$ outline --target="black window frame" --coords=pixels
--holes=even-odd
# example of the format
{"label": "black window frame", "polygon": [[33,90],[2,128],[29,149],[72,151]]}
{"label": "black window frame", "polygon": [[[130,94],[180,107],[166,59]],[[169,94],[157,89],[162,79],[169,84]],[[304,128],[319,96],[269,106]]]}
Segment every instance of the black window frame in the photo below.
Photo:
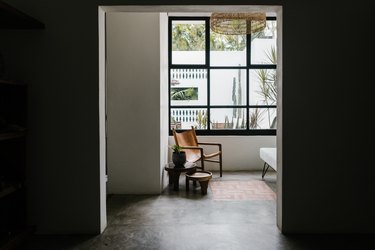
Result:
{"label": "black window frame", "polygon": [[[249,110],[252,108],[275,108],[277,111],[277,105],[250,105],[249,94],[249,88],[250,84],[249,77],[249,71],[252,69],[276,69],[278,65],[268,64],[251,64],[251,34],[246,34],[246,66],[210,66],[210,17],[200,16],[201,17],[181,16],[168,17],[168,125],[169,135],[172,135],[171,120],[171,110],[174,109],[202,108],[207,109],[207,117],[208,123],[206,129],[196,129],[196,135],[206,135],[213,136],[217,135],[240,136],[276,135],[276,129],[249,129]],[[172,64],[172,22],[176,20],[185,21],[193,20],[204,21],[205,23],[205,64]],[[207,105],[191,105],[187,106],[171,105],[171,95],[170,97],[171,89],[171,69],[205,69],[207,72]],[[246,69],[246,105],[214,105],[210,104],[210,69]],[[246,125],[246,129],[210,129],[210,108],[245,108],[247,113]],[[267,17],[267,21],[276,21],[276,17]],[[183,131],[185,129],[176,129],[179,131]]]}

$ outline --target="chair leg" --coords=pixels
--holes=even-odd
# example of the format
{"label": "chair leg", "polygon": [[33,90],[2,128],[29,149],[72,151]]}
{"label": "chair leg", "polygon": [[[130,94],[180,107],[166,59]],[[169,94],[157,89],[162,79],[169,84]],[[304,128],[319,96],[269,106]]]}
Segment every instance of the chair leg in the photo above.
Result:
{"label": "chair leg", "polygon": [[170,175],[168,171],[168,175],[169,183],[171,186],[173,183],[173,179],[171,175]]}
{"label": "chair leg", "polygon": [[[262,179],[264,179],[264,177],[269,167],[269,165],[265,162],[263,167],[262,174]],[[266,167],[267,165],[267,169]]]}

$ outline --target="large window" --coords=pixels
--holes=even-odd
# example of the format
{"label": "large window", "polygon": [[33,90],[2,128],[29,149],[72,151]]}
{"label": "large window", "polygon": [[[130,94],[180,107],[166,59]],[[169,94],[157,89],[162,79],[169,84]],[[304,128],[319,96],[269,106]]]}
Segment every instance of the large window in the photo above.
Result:
{"label": "large window", "polygon": [[188,129],[193,125],[197,130],[197,134],[206,135],[276,135],[276,100],[277,96],[276,79],[276,18],[267,16],[267,24],[264,30],[257,33],[245,35],[224,35],[215,33],[210,30],[209,17],[169,17],[169,119],[170,129]]}

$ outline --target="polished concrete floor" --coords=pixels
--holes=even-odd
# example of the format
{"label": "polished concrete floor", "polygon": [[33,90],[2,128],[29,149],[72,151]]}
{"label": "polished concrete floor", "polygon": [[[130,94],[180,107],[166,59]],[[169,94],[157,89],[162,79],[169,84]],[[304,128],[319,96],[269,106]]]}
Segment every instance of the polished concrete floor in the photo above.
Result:
{"label": "polished concrete floor", "polygon": [[[172,187],[167,187],[161,195],[113,195],[108,197],[108,226],[102,235],[94,236],[44,236],[40,235],[31,237],[21,249],[141,249],[190,250],[211,249],[215,250],[222,249],[250,249],[258,250],[293,249],[375,249],[373,240],[365,236],[335,235],[287,236],[282,235],[276,225],[276,205],[274,200],[258,201],[218,201],[213,199],[213,195],[209,187],[207,195],[202,196],[198,186],[189,192],[185,192],[184,178],[180,178],[180,191],[173,191]],[[261,172],[224,172],[222,179],[215,172],[213,178],[218,181],[233,180],[261,180]],[[276,192],[276,172],[268,172],[264,181]],[[372,246],[367,247],[366,243],[372,243]]]}

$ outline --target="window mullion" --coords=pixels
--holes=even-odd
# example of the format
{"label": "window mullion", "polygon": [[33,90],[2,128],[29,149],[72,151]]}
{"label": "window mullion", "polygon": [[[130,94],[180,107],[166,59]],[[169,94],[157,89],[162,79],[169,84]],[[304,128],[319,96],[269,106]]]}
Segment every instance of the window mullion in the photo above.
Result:
{"label": "window mullion", "polygon": [[211,105],[210,100],[210,31],[209,18],[206,18],[205,21],[205,34],[206,38],[205,43],[206,55],[207,83],[207,129],[208,131],[212,130],[210,128],[211,112],[210,105]]}
{"label": "window mullion", "polygon": [[246,130],[249,131],[250,127],[249,122],[250,124],[250,107],[249,109],[250,101],[250,82],[249,75],[250,77],[249,70],[249,66],[251,63],[251,34],[247,34],[246,37],[246,60],[246,107],[247,116],[246,121]]}

